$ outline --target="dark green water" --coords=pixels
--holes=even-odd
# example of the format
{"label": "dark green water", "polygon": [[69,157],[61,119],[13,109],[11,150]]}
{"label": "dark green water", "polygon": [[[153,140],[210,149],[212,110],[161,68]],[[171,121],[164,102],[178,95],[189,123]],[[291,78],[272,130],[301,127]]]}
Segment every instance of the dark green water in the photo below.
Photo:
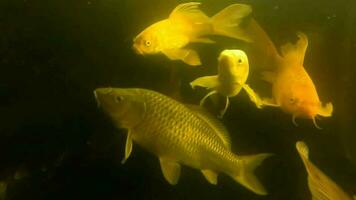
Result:
{"label": "dark green water", "polygon": [[[276,154],[258,168],[257,174],[270,193],[265,198],[253,194],[226,176],[221,175],[217,186],[210,185],[198,171],[184,166],[177,186],[171,186],[163,179],[157,158],[135,145],[132,155],[125,165],[120,164],[124,151],[125,131],[115,129],[111,123],[97,107],[92,91],[98,87],[139,87],[151,89],[170,95],[176,86],[170,84],[171,68],[176,68],[181,78],[180,98],[184,102],[197,104],[204,94],[204,90],[192,91],[187,83],[200,76],[215,73],[217,63],[216,58],[223,48],[246,48],[246,44],[233,40],[223,40],[215,45],[199,45],[195,46],[201,53],[203,67],[197,68],[190,67],[180,62],[173,62],[162,56],[140,56],[135,54],[131,47],[133,37],[150,24],[167,17],[171,10],[182,1],[164,0],[78,0],[74,1],[58,0],[47,1],[43,0],[1,0],[0,6],[0,180],[7,184],[6,199],[230,199],[252,200],[257,199],[284,200],[288,199],[307,200],[311,198],[306,181],[306,172],[295,149],[295,141],[304,140],[310,147],[311,160],[345,190],[349,193],[356,193],[356,120],[354,104],[356,99],[354,86],[356,82],[356,0],[295,0],[203,1],[202,9],[211,15],[232,3],[247,3],[253,6],[253,15],[278,47],[292,38],[297,31],[304,31],[309,36],[309,44],[304,65],[315,83],[322,101],[332,101],[334,105],[334,116],[318,121],[323,130],[315,129],[309,120],[299,120],[299,127],[293,126],[290,116],[275,108],[257,110],[244,93],[231,100],[231,105],[223,120],[232,137],[232,151],[241,154],[268,152]],[[0,193],[0,200],[6,196]],[[249,77],[255,77],[252,71]],[[16,171],[19,176],[14,178]]]}

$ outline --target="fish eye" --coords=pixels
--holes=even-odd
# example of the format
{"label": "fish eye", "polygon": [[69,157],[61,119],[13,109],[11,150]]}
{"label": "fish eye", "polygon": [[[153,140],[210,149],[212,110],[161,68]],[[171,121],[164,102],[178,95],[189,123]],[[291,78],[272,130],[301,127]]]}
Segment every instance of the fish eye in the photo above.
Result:
{"label": "fish eye", "polygon": [[291,98],[290,97],[289,102],[292,104],[296,103],[296,99],[295,98]]}
{"label": "fish eye", "polygon": [[121,96],[116,96],[115,98],[115,102],[118,103],[119,103],[125,99]]}
{"label": "fish eye", "polygon": [[145,44],[147,47],[151,46],[151,41],[146,40],[145,43]]}
{"label": "fish eye", "polygon": [[242,59],[240,57],[237,62],[240,64],[242,63]]}

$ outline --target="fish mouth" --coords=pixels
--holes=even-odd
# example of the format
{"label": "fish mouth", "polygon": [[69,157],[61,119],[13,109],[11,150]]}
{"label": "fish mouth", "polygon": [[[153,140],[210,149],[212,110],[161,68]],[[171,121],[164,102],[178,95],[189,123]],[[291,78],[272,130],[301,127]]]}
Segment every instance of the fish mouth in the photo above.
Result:
{"label": "fish mouth", "polygon": [[95,89],[93,93],[94,93],[95,99],[97,103],[98,109],[101,106],[100,101],[100,95],[105,95],[110,93],[110,91],[111,93],[113,89],[111,88],[97,88],[99,89]]}
{"label": "fish mouth", "polygon": [[135,43],[132,47],[132,48],[135,52],[136,54],[143,55],[144,54],[143,51],[138,48],[136,44]]}

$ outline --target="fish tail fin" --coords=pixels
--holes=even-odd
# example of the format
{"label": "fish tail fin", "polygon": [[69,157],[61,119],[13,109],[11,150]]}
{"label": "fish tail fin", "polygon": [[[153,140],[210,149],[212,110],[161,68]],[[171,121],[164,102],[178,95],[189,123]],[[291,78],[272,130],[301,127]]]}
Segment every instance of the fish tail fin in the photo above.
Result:
{"label": "fish tail fin", "polygon": [[257,167],[267,158],[271,156],[273,154],[266,153],[262,153],[264,154],[260,154],[251,156],[239,156],[239,162],[240,164],[232,178],[250,190],[260,195],[267,195],[268,193],[267,191],[262,184],[255,175],[254,172]]}
{"label": "fish tail fin", "polygon": [[252,10],[251,6],[244,4],[234,4],[225,8],[212,17],[212,21],[213,33],[216,34],[225,36],[241,40],[248,42],[252,42],[251,38],[245,33],[241,27],[240,29],[240,25],[244,18],[248,16],[252,11]]}
{"label": "fish tail fin", "polygon": [[320,106],[320,108],[317,114],[324,117],[328,117],[332,116],[333,108],[333,106],[331,102],[328,103],[327,102],[325,106]]}

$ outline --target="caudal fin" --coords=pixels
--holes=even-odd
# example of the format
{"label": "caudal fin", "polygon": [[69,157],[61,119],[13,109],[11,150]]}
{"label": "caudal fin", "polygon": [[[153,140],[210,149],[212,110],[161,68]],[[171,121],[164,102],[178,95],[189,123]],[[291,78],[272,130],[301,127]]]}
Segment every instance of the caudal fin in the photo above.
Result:
{"label": "caudal fin", "polygon": [[271,156],[273,154],[266,153],[262,153],[264,154],[260,154],[251,156],[240,156],[240,163],[241,163],[237,169],[237,172],[231,177],[235,180],[250,190],[260,195],[267,195],[268,193],[264,187],[255,175],[254,172],[257,167],[267,158]]}
{"label": "caudal fin", "polygon": [[252,42],[251,38],[240,28],[240,24],[244,18],[248,16],[252,11],[252,10],[251,6],[244,4],[234,4],[225,8],[218,13],[212,17],[213,32],[216,34],[225,36],[237,39],[246,41],[247,42]]}

